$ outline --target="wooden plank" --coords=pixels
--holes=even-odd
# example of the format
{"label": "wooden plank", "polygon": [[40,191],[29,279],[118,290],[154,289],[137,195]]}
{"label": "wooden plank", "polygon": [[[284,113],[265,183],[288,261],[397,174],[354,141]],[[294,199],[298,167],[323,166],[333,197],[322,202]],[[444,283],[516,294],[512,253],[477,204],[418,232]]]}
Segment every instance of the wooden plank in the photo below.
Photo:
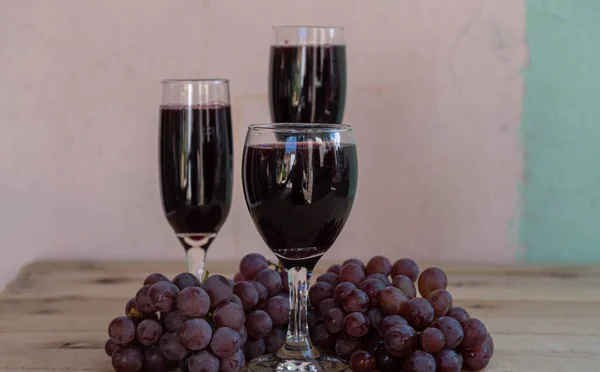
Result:
{"label": "wooden plank", "polygon": [[[592,267],[556,269],[534,267],[530,273],[517,265],[516,268],[491,266],[487,269],[467,267],[462,271],[450,265],[442,265],[448,270],[449,288],[455,298],[463,300],[493,300],[498,299],[519,301],[536,300],[543,301],[547,300],[577,302],[587,302],[600,298],[600,273],[596,276],[590,276],[589,272],[597,272]],[[171,277],[179,272],[172,269],[182,265],[145,263],[130,266],[133,270],[128,270],[125,264],[116,262],[114,266],[109,263],[87,264],[74,267],[72,263],[58,262],[56,270],[57,274],[48,274],[54,272],[45,264],[34,264],[24,269],[21,275],[7,287],[3,294],[3,298],[42,298],[68,296],[85,296],[101,298],[121,298],[130,297],[139,287],[145,276],[152,271],[160,271]],[[229,277],[233,276],[232,265],[216,263],[209,266],[209,271],[222,273]],[[321,266],[319,270],[315,271],[316,276],[326,267]]]}
{"label": "wooden plank", "polygon": [[[484,320],[495,340],[495,357],[486,372],[556,372],[560,371],[589,372],[597,370],[600,363],[600,323],[596,319],[600,309],[600,266],[497,265],[487,266],[465,266],[458,264],[442,264],[449,277],[449,288],[454,297],[456,305],[463,306],[474,316]],[[147,273],[158,271],[171,277],[186,269],[184,263],[160,262],[35,262],[25,267],[20,274],[0,295],[0,371],[51,371],[64,370],[87,371],[112,371],[109,360],[103,350],[108,322],[115,316],[122,314],[126,299],[134,295]],[[209,271],[232,277],[236,269],[235,264],[227,262],[210,262]],[[322,264],[315,272],[315,276],[324,271],[329,264]]]}

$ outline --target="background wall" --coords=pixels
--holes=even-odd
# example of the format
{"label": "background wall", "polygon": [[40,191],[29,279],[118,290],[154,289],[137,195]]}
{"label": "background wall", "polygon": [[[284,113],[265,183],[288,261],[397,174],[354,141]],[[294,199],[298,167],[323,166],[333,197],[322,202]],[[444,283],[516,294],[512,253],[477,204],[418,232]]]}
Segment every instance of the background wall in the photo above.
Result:
{"label": "background wall", "polygon": [[585,262],[600,261],[600,41],[600,1],[592,0],[562,1],[558,0],[529,0],[527,10],[527,39],[530,45],[530,67],[525,73],[526,95],[524,99],[522,134],[523,146],[526,150],[523,195],[523,214],[520,230],[521,243],[527,248],[527,259],[533,261]]}
{"label": "background wall", "polygon": [[[162,215],[159,199],[157,164],[157,108],[160,96],[160,80],[167,77],[227,77],[231,79],[238,181],[242,143],[247,124],[269,120],[267,100],[267,64],[272,25],[285,24],[335,24],[347,27],[349,88],[345,121],[354,126],[359,151],[360,182],[353,214],[328,258],[368,257],[376,253],[392,256],[455,261],[513,261],[518,257],[519,185],[522,171],[518,132],[523,92],[521,70],[526,64],[524,0],[485,1],[481,0],[406,0],[301,2],[274,0],[237,1],[79,0],[0,0],[0,243],[0,282],[10,278],[23,263],[36,257],[122,259],[183,259],[183,252]],[[239,258],[244,252],[267,252],[247,213],[240,183],[236,183],[231,215],[209,254],[209,259]]]}

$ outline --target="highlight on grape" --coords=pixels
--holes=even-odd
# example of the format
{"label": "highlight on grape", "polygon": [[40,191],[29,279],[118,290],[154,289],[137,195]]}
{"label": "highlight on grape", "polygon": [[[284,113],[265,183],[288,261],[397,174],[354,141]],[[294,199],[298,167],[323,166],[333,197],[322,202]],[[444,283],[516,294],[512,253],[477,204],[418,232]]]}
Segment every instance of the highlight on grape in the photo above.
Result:
{"label": "highlight on grape", "polygon": [[[452,296],[447,289],[447,276],[441,268],[431,267],[420,272],[417,264],[411,259],[403,258],[393,263],[384,256],[375,256],[365,264],[354,257],[330,268],[310,287],[308,322],[311,338],[321,352],[334,354],[347,361],[352,372],[442,372],[479,371],[488,365],[494,350],[493,340],[482,320],[470,317],[465,309],[454,305]],[[275,353],[285,342],[290,307],[287,276],[284,270],[256,252],[244,256],[233,279],[211,274],[202,284],[190,273],[181,273],[171,280],[158,272],[148,275],[135,295],[125,304],[125,315],[118,316],[109,323],[105,350],[116,372],[163,372],[179,368],[183,371],[196,372],[243,371],[247,361],[261,355]]]}

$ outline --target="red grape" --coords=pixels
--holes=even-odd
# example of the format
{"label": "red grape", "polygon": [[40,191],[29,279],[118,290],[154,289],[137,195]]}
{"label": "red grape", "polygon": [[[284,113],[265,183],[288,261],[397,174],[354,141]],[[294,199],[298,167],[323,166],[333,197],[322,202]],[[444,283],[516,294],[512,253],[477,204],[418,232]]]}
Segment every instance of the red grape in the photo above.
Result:
{"label": "red grape", "polygon": [[206,279],[202,286],[203,288],[209,296],[211,301],[211,309],[215,308],[222,303],[229,302],[233,293],[233,289],[228,280],[228,279],[220,275],[212,275]]}
{"label": "red grape", "polygon": [[468,318],[470,319],[463,320],[460,324],[463,330],[464,336],[463,340],[461,344],[461,349],[466,350],[475,350],[481,347],[486,339],[488,333],[485,325],[479,319],[473,318]]}
{"label": "red grape", "polygon": [[144,359],[143,366],[145,371],[152,372],[163,372],[167,370],[169,362],[162,354],[159,347],[156,345],[147,348],[144,352]]}
{"label": "red grape", "polygon": [[482,346],[475,350],[465,350],[462,352],[463,362],[463,368],[468,371],[479,371],[483,369],[488,365],[491,358],[493,354],[493,346],[488,343],[489,342],[484,342]]}
{"label": "red grape", "polygon": [[318,307],[321,301],[327,298],[332,298],[334,290],[330,283],[324,282],[318,282],[309,289],[308,295],[310,303],[313,307]]}
{"label": "red grape", "polygon": [[217,356],[221,358],[225,358],[233,356],[242,346],[241,339],[239,333],[232,329],[227,327],[223,327],[217,329],[213,334],[212,338],[210,341],[210,348]]}
{"label": "red grape", "polygon": [[260,271],[268,267],[268,263],[265,257],[260,254],[256,253],[250,253],[242,258],[240,262],[239,268],[239,272],[248,280],[254,280],[255,275]]}
{"label": "red grape", "polygon": [[247,331],[249,335],[255,338],[262,338],[266,337],[273,328],[273,324],[271,319],[268,314],[264,311],[260,310],[255,310],[248,314],[247,313],[245,326]]}
{"label": "red grape", "polygon": [[311,309],[309,311],[308,309],[307,321],[309,328],[309,330],[314,329],[319,322],[321,321],[320,316],[317,311],[318,310]]}
{"label": "red grape", "polygon": [[333,351],[336,344],[336,338],[334,334],[329,333],[323,324],[318,324],[315,328],[311,337],[314,342],[320,350],[327,351]]}
{"label": "red grape", "polygon": [[179,290],[182,290],[189,287],[200,287],[201,284],[198,278],[194,275],[190,273],[185,272],[179,274],[174,278],[172,282],[177,286]]}
{"label": "red grape", "polygon": [[408,323],[403,317],[396,315],[388,315],[382,319],[380,325],[378,329],[379,333],[379,336],[383,338],[387,332],[388,330],[397,325],[408,325]]}
{"label": "red grape", "polygon": [[148,285],[149,286],[150,286],[160,281],[169,281],[169,280],[165,275],[158,273],[152,273],[146,277],[143,283],[144,286]]}
{"label": "red grape", "polygon": [[264,269],[259,271],[254,278],[254,280],[262,284],[267,290],[269,297],[273,296],[280,292],[282,285],[281,275],[277,272],[273,270],[269,269]]}
{"label": "red grape", "polygon": [[437,372],[460,372],[462,365],[462,358],[456,351],[449,349],[444,349],[434,355],[436,363]]}
{"label": "red grape", "polygon": [[260,283],[255,281],[254,281],[249,282],[254,286],[258,294],[258,299],[257,306],[264,303],[268,298],[268,293],[266,288]]}
{"label": "red grape", "polygon": [[290,308],[290,304],[288,299],[281,296],[275,296],[268,299],[265,306],[264,310],[268,313],[272,320],[274,326],[284,326],[288,324],[289,318]]}
{"label": "red grape", "polygon": [[348,264],[355,264],[359,266],[363,271],[366,269],[364,263],[360,260],[355,258],[351,258],[346,260],[342,263],[342,267]]}
{"label": "red grape", "polygon": [[399,289],[410,299],[416,297],[416,289],[412,280],[406,276],[402,275],[398,275],[393,278],[391,285]]}
{"label": "red grape", "polygon": [[228,327],[237,330],[241,329],[245,323],[245,315],[244,311],[242,307],[232,302],[224,303],[220,305],[214,310],[213,315],[213,322],[217,328]]}
{"label": "red grape", "polygon": [[191,350],[201,350],[208,346],[211,340],[213,334],[212,329],[208,323],[204,319],[194,318],[186,321],[183,325],[179,333],[182,342],[184,346]]}
{"label": "red grape", "polygon": [[235,304],[239,306],[239,307],[243,309],[243,305],[241,300],[237,295],[233,294],[230,301]]}
{"label": "red grape", "polygon": [[218,372],[220,367],[219,360],[216,356],[207,350],[203,350],[195,353],[191,355],[187,362],[188,372]]}
{"label": "red grape", "polygon": [[420,294],[425,298],[434,291],[438,289],[446,289],[447,285],[447,279],[446,275],[442,269],[436,267],[432,267],[423,271],[419,277],[418,282],[418,286]]}
{"label": "red grape", "polygon": [[367,312],[367,316],[369,319],[371,324],[371,328],[377,331],[379,330],[381,321],[384,317],[383,311],[379,308],[370,308]]}
{"label": "red grape", "polygon": [[210,298],[206,291],[199,287],[188,287],[181,290],[177,298],[177,307],[183,315],[193,317],[204,317],[208,312],[210,308]]}
{"label": "red grape", "polygon": [[247,330],[246,330],[245,326],[243,326],[238,330],[237,330],[240,335],[241,340],[242,344],[245,344],[247,342],[248,338]]}
{"label": "red grape", "polygon": [[282,284],[281,291],[281,292],[285,292],[288,296],[290,291],[289,283],[289,279],[288,272],[284,269],[282,267],[280,274]]}
{"label": "red grape", "polygon": [[366,279],[362,282],[360,284],[358,288],[367,294],[369,298],[371,307],[379,307],[379,301],[378,296],[381,291],[386,287],[380,280],[372,278],[373,279]]}
{"label": "red grape", "polygon": [[179,289],[172,282],[168,281],[159,281],[151,286],[148,291],[148,296],[149,296],[151,305],[155,310],[164,312],[172,310],[176,305],[178,294],[179,296]]}
{"label": "red grape", "polygon": [[455,319],[459,322],[460,322],[470,317],[467,311],[465,310],[461,307],[452,307],[445,316],[451,317]]}
{"label": "red grape", "polygon": [[349,263],[343,265],[340,271],[339,278],[340,282],[349,282],[357,286],[365,279],[365,273],[363,268],[358,265],[354,263]]}
{"label": "red grape", "polygon": [[391,273],[392,279],[398,275],[403,275],[408,277],[414,282],[416,281],[419,275],[419,268],[415,261],[407,258],[403,258],[395,262],[392,267]]}
{"label": "red grape", "polygon": [[161,313],[161,322],[163,323],[164,327],[167,332],[178,332],[181,328],[184,322],[188,320],[188,317],[180,313],[180,311],[177,310],[165,313]]}
{"label": "red grape", "polygon": [[189,351],[183,344],[181,338],[177,332],[168,332],[163,334],[159,342],[160,351],[164,357],[171,361],[179,361],[183,359],[188,355]]}
{"label": "red grape", "polygon": [[131,318],[138,318],[142,315],[141,314],[137,309],[137,305],[135,297],[130,299],[129,299],[125,307],[125,315]]}
{"label": "red grape", "polygon": [[234,355],[227,357],[219,359],[220,367],[219,372],[238,372],[242,370],[245,366],[245,362],[246,362],[243,350],[240,348]]}
{"label": "red grape", "polygon": [[261,339],[249,339],[244,345],[244,353],[247,360],[251,360],[265,353],[266,346],[264,339],[260,338]]}
{"label": "red grape", "polygon": [[369,306],[369,299],[367,295],[362,291],[358,289],[353,289],[345,294],[342,302],[344,311],[347,313],[356,312],[354,311],[362,312],[366,312]]}
{"label": "red grape", "polygon": [[493,354],[494,352],[494,343],[491,335],[488,332],[486,339],[484,343],[488,345],[489,348],[491,353]]}
{"label": "red grape", "polygon": [[380,372],[398,372],[402,370],[403,364],[403,358],[394,357],[384,348],[380,348],[377,353],[377,367]]}
{"label": "red grape", "polygon": [[360,312],[354,312],[347,315],[344,319],[344,331],[349,335],[353,337],[359,338],[365,336],[368,332],[370,328],[370,322],[368,318],[364,314]]}
{"label": "red grape", "polygon": [[390,286],[391,284],[391,283],[387,276],[384,275],[379,273],[375,273],[367,276],[366,279],[377,279],[381,281],[386,286]]}
{"label": "red grape", "polygon": [[149,285],[144,285],[146,286],[141,287],[136,294],[135,300],[136,299],[137,310],[141,312],[149,312],[154,311],[156,310],[152,307],[150,299],[148,294],[150,287]]}
{"label": "red grape", "polygon": [[452,305],[453,301],[451,294],[447,290],[443,289],[439,289],[434,291],[427,296],[427,300],[429,301],[432,306],[434,310],[434,318],[436,319],[442,316],[445,316],[450,309]]}
{"label": "red grape", "polygon": [[333,273],[327,272],[317,277],[316,282],[326,282],[330,284],[335,288],[339,283],[339,276]]}
{"label": "red grape", "polygon": [[273,328],[269,334],[264,338],[265,342],[265,353],[268,354],[276,353],[285,343],[286,335],[284,331],[280,328]]}
{"label": "red grape", "polygon": [[397,288],[392,286],[388,286],[381,290],[378,295],[379,302],[380,306],[384,312],[389,315],[400,315],[407,304],[409,300],[402,291]]}
{"label": "red grape", "polygon": [[407,325],[395,325],[386,332],[384,338],[384,344],[386,349],[392,356],[401,357],[405,357],[418,348],[419,339],[417,332],[411,327]]}
{"label": "red grape", "polygon": [[436,353],[443,349],[445,345],[445,338],[443,333],[439,329],[435,328],[427,328],[422,332],[420,336],[421,346],[423,350],[429,353]]}
{"label": "red grape", "polygon": [[335,302],[339,305],[341,305],[343,301],[344,296],[351,290],[356,288],[357,287],[353,284],[348,282],[342,282],[336,286],[334,290],[334,295],[333,295]]}
{"label": "red grape", "polygon": [[441,317],[434,321],[431,326],[440,330],[444,334],[445,340],[445,348],[449,349],[453,349],[460,345],[463,340],[464,335],[463,330],[460,324],[454,318],[446,317]]}
{"label": "red grape", "polygon": [[235,283],[244,282],[248,280],[239,272],[237,272],[234,276],[233,280],[234,280]]}
{"label": "red grape", "polygon": [[134,340],[136,333],[136,325],[133,320],[124,316],[120,316],[113,319],[110,323],[108,327],[108,334],[111,340],[115,343],[119,345],[123,345],[128,343]]}
{"label": "red grape", "polygon": [[332,298],[328,298],[321,301],[321,302],[318,307],[318,311],[321,316],[322,316],[326,315],[329,311],[331,309],[337,307],[337,306],[334,299]]}
{"label": "red grape", "polygon": [[390,261],[386,257],[382,256],[375,256],[368,262],[365,270],[367,275],[377,273],[387,276],[391,273],[392,265]]}
{"label": "red grape", "polygon": [[342,265],[338,264],[336,264],[331,266],[330,266],[327,271],[328,272],[333,273],[337,275],[339,275]]}
{"label": "red grape", "polygon": [[335,342],[335,352],[339,358],[344,360],[348,360],[351,355],[357,350],[362,349],[363,345],[362,339],[358,339],[350,336],[344,332],[341,332]]}
{"label": "red grape", "polygon": [[408,356],[404,363],[403,372],[436,372],[436,365],[434,357],[430,354],[426,352],[420,350],[416,350]]}
{"label": "red grape", "polygon": [[113,368],[117,372],[135,372],[139,371],[142,367],[144,359],[143,353],[138,347],[130,345],[124,345],[116,349],[112,355],[111,360]]}
{"label": "red grape", "polygon": [[404,309],[403,314],[409,324],[417,329],[424,329],[428,327],[433,322],[434,318],[434,310],[430,303],[426,299],[422,298],[412,298],[407,304]]}
{"label": "red grape", "polygon": [[376,367],[376,358],[368,352],[362,350],[358,350],[353,353],[350,357],[349,362],[352,372],[370,372],[375,371]]}
{"label": "red grape", "polygon": [[162,326],[157,320],[148,319],[143,321],[137,326],[136,334],[138,341],[144,345],[151,345],[157,343],[160,339],[164,331]]}
{"label": "red grape", "polygon": [[110,357],[119,346],[119,345],[110,339],[108,339],[105,344],[105,350],[106,354]]}
{"label": "red grape", "polygon": [[336,334],[344,329],[344,325],[345,313],[339,308],[334,308],[329,310],[327,314],[324,315],[324,325],[327,331],[332,334]]}

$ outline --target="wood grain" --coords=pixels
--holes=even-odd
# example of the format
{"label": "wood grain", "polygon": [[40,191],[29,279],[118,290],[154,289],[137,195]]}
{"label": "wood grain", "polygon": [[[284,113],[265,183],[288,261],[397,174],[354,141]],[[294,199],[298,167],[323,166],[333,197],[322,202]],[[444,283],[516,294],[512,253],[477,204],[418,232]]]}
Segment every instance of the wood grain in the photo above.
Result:
{"label": "wood grain", "polygon": [[[600,311],[600,266],[529,266],[525,265],[471,266],[445,264],[440,266],[446,270],[456,305],[466,307],[472,315],[483,320],[495,337],[495,354],[487,372],[589,372],[598,370],[600,363],[600,322],[596,319]],[[114,317],[121,314],[127,299],[135,294],[145,276],[151,272],[161,272],[171,277],[185,269],[184,263],[142,262],[32,262],[0,293],[0,371],[51,371],[62,370],[85,371],[111,371],[110,363],[103,350],[108,322]],[[214,262],[209,265],[209,271],[231,277],[236,269],[234,264],[227,262]],[[315,271],[316,276],[329,265],[323,264]]]}

